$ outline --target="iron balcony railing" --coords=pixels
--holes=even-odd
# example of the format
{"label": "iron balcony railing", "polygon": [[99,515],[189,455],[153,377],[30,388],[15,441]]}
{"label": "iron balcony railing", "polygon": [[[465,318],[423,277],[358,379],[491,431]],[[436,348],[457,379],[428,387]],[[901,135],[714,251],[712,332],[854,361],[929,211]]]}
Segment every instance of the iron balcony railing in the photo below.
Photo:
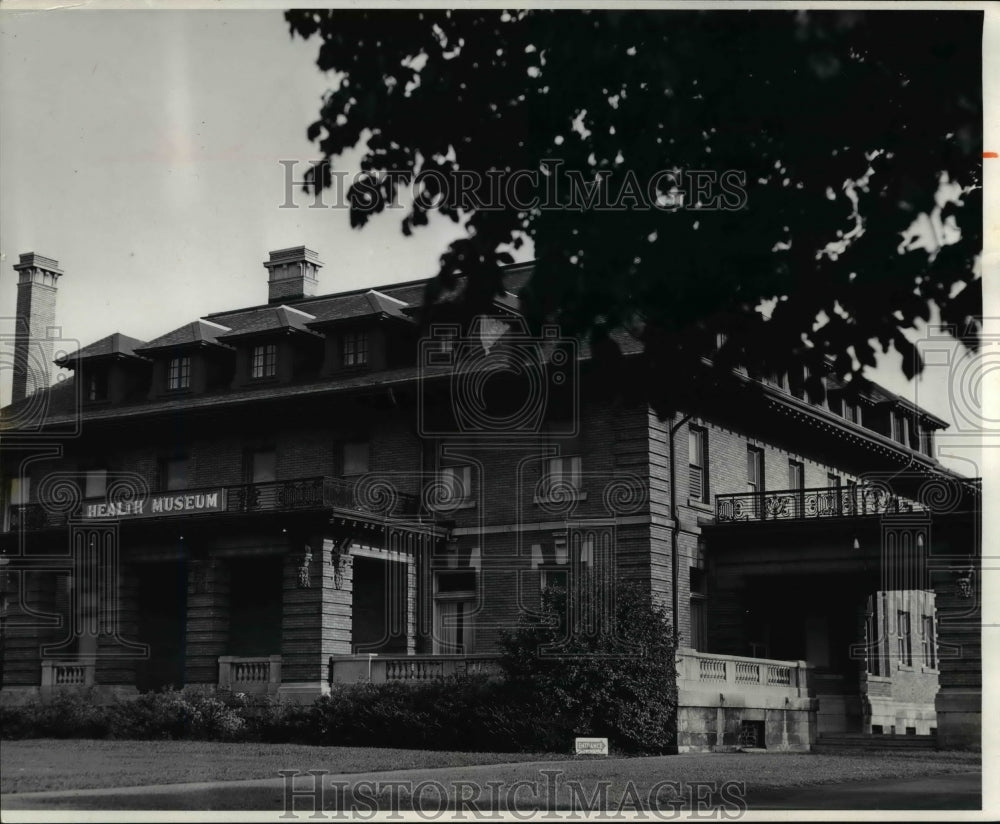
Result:
{"label": "iron balcony railing", "polygon": [[[180,514],[180,510],[171,508],[178,499],[184,499],[179,506],[195,505],[190,514],[218,514],[267,513],[339,509],[369,516],[405,520],[418,520],[427,517],[419,495],[403,492],[374,476],[365,476],[356,480],[322,477],[158,492],[145,495],[133,492],[116,502],[108,499],[66,499],[11,505],[6,531],[36,530],[66,526],[70,520],[85,517],[94,506],[117,506],[123,519],[133,520]],[[198,509],[208,499],[215,505]],[[115,518],[114,511],[100,517]],[[144,501],[143,506],[136,506],[136,501]]]}
{"label": "iron balcony railing", "polygon": [[883,487],[858,485],[849,487],[831,487],[722,494],[716,496],[716,523],[853,517],[927,511],[926,507],[919,503],[893,494]]}

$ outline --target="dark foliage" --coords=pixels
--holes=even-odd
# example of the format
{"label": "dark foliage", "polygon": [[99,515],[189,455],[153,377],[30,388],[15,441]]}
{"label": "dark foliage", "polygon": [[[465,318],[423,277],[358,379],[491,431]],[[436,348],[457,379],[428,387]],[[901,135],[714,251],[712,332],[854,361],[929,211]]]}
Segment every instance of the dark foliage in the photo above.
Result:
{"label": "dark foliage", "polygon": [[548,589],[544,595],[541,615],[523,614],[516,631],[505,633],[501,639],[502,665],[510,688],[532,693],[573,735],[608,737],[617,748],[626,751],[666,751],[675,743],[677,694],[674,636],[663,608],[651,602],[649,594],[632,585],[618,585],[610,593],[590,580],[584,586],[570,590]]}
{"label": "dark foliage", "polygon": [[[819,398],[828,359],[842,380],[875,363],[876,348],[899,350],[908,376],[923,366],[907,335],[930,316],[931,303],[971,348],[977,345],[981,321],[981,288],[973,263],[981,251],[982,112],[981,97],[981,12],[925,11],[403,11],[307,10],[286,13],[292,33],[321,41],[317,65],[340,76],[307,134],[329,161],[360,143],[363,170],[376,176],[353,189],[351,225],[362,226],[391,201],[400,178],[385,180],[381,173],[464,170],[486,177],[487,170],[540,170],[549,159],[587,182],[604,172],[612,199],[635,179],[643,189],[662,169],[736,171],[744,182],[746,202],[736,210],[679,208],[460,210],[455,203],[431,206],[464,223],[468,235],[449,246],[427,296],[430,307],[468,275],[461,302],[469,312],[481,311],[500,287],[500,266],[530,237],[538,264],[524,295],[530,319],[555,318],[566,333],[594,342],[597,355],[613,365],[619,351],[609,332],[627,328],[642,342],[651,374],[644,387],[662,413],[684,402],[677,383],[655,379],[669,364],[672,374],[698,374],[703,352],[714,351],[719,329],[728,336],[716,359],[719,379],[738,361],[758,375],[807,364],[813,376],[806,387]],[[957,222],[962,239],[930,254],[923,248],[900,253],[902,235],[920,214],[931,214],[942,175],[964,187],[960,205],[946,205],[939,217]],[[402,221],[404,234],[427,223],[427,206],[418,202]],[[757,310],[762,301],[776,301],[767,323]],[[672,182],[664,178],[653,191],[667,196]],[[327,184],[329,167],[320,167],[315,184]]]}

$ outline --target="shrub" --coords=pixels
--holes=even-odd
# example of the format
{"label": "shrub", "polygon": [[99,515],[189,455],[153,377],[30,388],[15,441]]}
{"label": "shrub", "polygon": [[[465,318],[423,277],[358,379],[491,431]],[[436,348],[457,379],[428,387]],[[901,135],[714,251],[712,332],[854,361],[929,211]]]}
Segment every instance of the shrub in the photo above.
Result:
{"label": "shrub", "polygon": [[213,694],[189,689],[181,690],[166,689],[160,692],[150,692],[114,705],[109,714],[109,732],[113,738],[146,739],[186,739],[235,740],[241,738],[247,725],[239,706],[232,706],[224,699]]}
{"label": "shrub", "polygon": [[[94,703],[91,690],[77,692],[57,693],[45,702],[34,702],[17,709],[21,711],[21,729],[26,737],[76,738],[102,738],[107,734],[109,721],[107,711]],[[6,738],[9,734],[5,723],[4,734]]]}
{"label": "shrub", "polygon": [[572,730],[572,735],[608,737],[618,749],[635,752],[660,752],[672,750],[676,739],[676,699],[675,640],[664,610],[635,585],[619,585],[610,595],[590,578],[571,590],[551,589],[544,592],[542,614],[522,617],[516,629],[501,634],[501,664],[511,689],[531,694],[558,720],[550,727]]}

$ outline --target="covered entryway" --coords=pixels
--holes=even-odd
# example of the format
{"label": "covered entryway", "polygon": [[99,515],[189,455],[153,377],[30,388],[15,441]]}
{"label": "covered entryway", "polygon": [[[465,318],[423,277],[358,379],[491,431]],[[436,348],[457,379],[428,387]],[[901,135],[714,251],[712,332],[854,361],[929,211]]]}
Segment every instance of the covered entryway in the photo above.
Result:
{"label": "covered entryway", "polygon": [[186,638],[187,564],[181,561],[146,563],[138,565],[139,640],[149,646],[149,657],[136,664],[136,686],[140,691],[159,690],[170,686],[178,688],[184,685],[184,669]]}

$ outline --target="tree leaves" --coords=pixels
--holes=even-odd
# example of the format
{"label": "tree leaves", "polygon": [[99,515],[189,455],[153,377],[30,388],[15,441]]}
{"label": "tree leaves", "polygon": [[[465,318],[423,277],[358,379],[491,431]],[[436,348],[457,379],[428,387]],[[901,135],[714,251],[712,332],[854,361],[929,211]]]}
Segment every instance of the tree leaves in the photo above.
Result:
{"label": "tree leaves", "polygon": [[[895,345],[914,374],[922,367],[903,335],[929,319],[931,302],[970,347],[976,345],[981,307],[975,261],[981,250],[981,12],[559,11],[306,11],[286,13],[293,35],[320,37],[318,67],[342,76],[307,133],[330,161],[365,138],[362,167],[376,175],[373,202],[352,199],[351,225],[362,226],[396,191],[377,176],[392,171],[490,174],[539,171],[556,163],[564,180],[592,181],[600,170],[611,198],[623,188],[666,196],[665,169],[681,173],[676,187],[689,193],[682,207],[576,208],[520,208],[506,196],[495,210],[419,199],[400,221],[406,235],[426,224],[433,209],[464,223],[468,235],[450,245],[426,297],[433,302],[453,292],[459,275],[468,275],[462,298],[465,311],[481,311],[501,289],[506,250],[530,236],[538,263],[522,296],[531,323],[555,319],[567,334],[595,342],[611,327],[635,329],[653,364],[696,373],[719,331],[726,331],[726,347],[715,357],[722,370],[741,359],[754,371],[782,373],[808,363],[820,375],[830,366],[841,380],[876,360],[872,341]],[[961,238],[934,250],[898,251],[904,232],[921,213],[933,214],[942,174],[962,187],[961,203],[944,204],[939,220],[953,220]],[[746,196],[739,209],[693,208],[692,177],[739,173]],[[664,396],[662,380],[650,382],[650,400],[664,411],[679,398]],[[759,315],[762,302],[773,305],[770,322]]]}

